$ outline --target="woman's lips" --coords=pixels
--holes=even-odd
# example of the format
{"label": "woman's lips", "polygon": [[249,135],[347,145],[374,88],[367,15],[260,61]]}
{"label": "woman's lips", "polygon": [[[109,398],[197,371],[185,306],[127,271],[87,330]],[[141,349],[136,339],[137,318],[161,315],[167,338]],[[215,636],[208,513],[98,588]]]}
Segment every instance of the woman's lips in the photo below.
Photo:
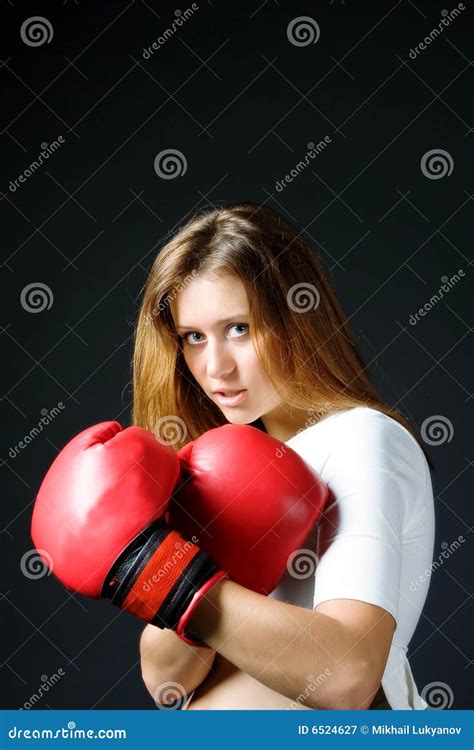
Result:
{"label": "woman's lips", "polygon": [[226,396],[220,392],[215,392],[214,394],[216,399],[221,405],[226,406],[234,407],[239,405],[243,402],[247,395],[247,388],[242,390],[235,393],[237,394],[230,396]]}

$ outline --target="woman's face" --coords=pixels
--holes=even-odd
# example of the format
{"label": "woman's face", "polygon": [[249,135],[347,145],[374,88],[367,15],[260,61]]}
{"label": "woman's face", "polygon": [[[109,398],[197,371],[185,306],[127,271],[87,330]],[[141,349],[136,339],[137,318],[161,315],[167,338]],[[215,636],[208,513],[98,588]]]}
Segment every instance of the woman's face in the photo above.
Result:
{"label": "woman's face", "polygon": [[190,371],[207,396],[216,404],[230,423],[239,424],[248,424],[277,408],[281,404],[281,399],[266,375],[258,359],[249,329],[249,307],[245,288],[237,277],[230,275],[197,275],[177,296],[170,305],[176,331],[180,337],[185,361]]}

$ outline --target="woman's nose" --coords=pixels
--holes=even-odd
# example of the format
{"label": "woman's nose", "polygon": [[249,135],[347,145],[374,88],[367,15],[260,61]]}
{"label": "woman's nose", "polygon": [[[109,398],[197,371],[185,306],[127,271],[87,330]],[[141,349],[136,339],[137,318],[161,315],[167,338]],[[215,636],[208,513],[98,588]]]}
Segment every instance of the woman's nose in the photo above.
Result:
{"label": "woman's nose", "polygon": [[235,360],[225,346],[215,342],[213,343],[209,342],[208,348],[207,371],[208,377],[219,380],[230,374],[235,367]]}

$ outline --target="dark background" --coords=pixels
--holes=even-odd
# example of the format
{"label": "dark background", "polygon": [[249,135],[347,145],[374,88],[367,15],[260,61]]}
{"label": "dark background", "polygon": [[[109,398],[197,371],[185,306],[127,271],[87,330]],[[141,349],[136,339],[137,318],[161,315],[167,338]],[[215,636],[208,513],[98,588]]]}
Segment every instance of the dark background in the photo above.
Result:
{"label": "dark background", "polygon": [[[54,578],[22,573],[32,543],[29,534],[32,504],[44,473],[63,444],[87,425],[111,418],[130,424],[133,332],[143,284],[158,248],[181,222],[199,208],[239,200],[265,202],[302,228],[324,260],[382,395],[422,426],[426,420],[444,421],[450,434],[427,446],[437,467],[433,476],[437,519],[435,558],[461,534],[466,541],[432,575],[428,600],[408,652],[419,690],[438,682],[455,710],[472,707],[472,623],[468,548],[472,529],[468,406],[469,304],[472,186],[470,111],[473,85],[468,56],[472,46],[472,13],[469,6],[414,60],[409,53],[439,23],[442,10],[456,7],[435,2],[238,2],[205,1],[183,26],[146,60],[142,54],[175,19],[175,4],[150,2],[11,2],[2,5],[2,176],[1,180],[2,272],[2,466],[4,480],[1,537],[3,550],[1,682],[4,708],[23,707],[45,678],[62,669],[65,675],[34,707],[39,708],[155,709],[139,675],[138,643],[143,624],[108,604],[69,595]],[[319,24],[320,40],[304,47],[289,43],[286,27],[298,16],[310,16]],[[33,47],[21,40],[20,28],[27,17],[45,16],[55,32],[49,42]],[[162,179],[154,170],[155,155],[168,148],[181,151],[188,165],[184,175]],[[421,158],[431,149],[443,149],[453,161],[452,173],[436,180],[422,173]],[[318,143],[328,134],[332,143],[280,192],[274,187],[306,154],[309,142]],[[9,186],[39,154],[42,145],[60,137],[66,142],[14,192]],[[39,282],[49,288],[50,309],[30,312],[21,301],[22,289]],[[466,274],[415,326],[408,321],[460,268]],[[33,441],[12,456],[12,449],[61,401],[64,407]]]}

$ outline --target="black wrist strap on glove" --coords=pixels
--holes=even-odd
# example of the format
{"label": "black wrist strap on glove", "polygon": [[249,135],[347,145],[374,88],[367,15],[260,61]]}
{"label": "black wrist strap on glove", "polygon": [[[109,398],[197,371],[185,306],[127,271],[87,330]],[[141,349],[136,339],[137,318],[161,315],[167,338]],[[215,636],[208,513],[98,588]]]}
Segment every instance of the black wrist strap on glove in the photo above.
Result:
{"label": "black wrist strap on glove", "polygon": [[217,563],[195,544],[186,540],[163,521],[157,521],[141,533],[127,548],[114,565],[108,576],[103,588],[102,596],[111,599],[114,604],[134,614],[141,619],[162,628],[176,629],[180,620],[191,604],[193,598],[206,582],[215,577],[218,581],[220,568]]}

